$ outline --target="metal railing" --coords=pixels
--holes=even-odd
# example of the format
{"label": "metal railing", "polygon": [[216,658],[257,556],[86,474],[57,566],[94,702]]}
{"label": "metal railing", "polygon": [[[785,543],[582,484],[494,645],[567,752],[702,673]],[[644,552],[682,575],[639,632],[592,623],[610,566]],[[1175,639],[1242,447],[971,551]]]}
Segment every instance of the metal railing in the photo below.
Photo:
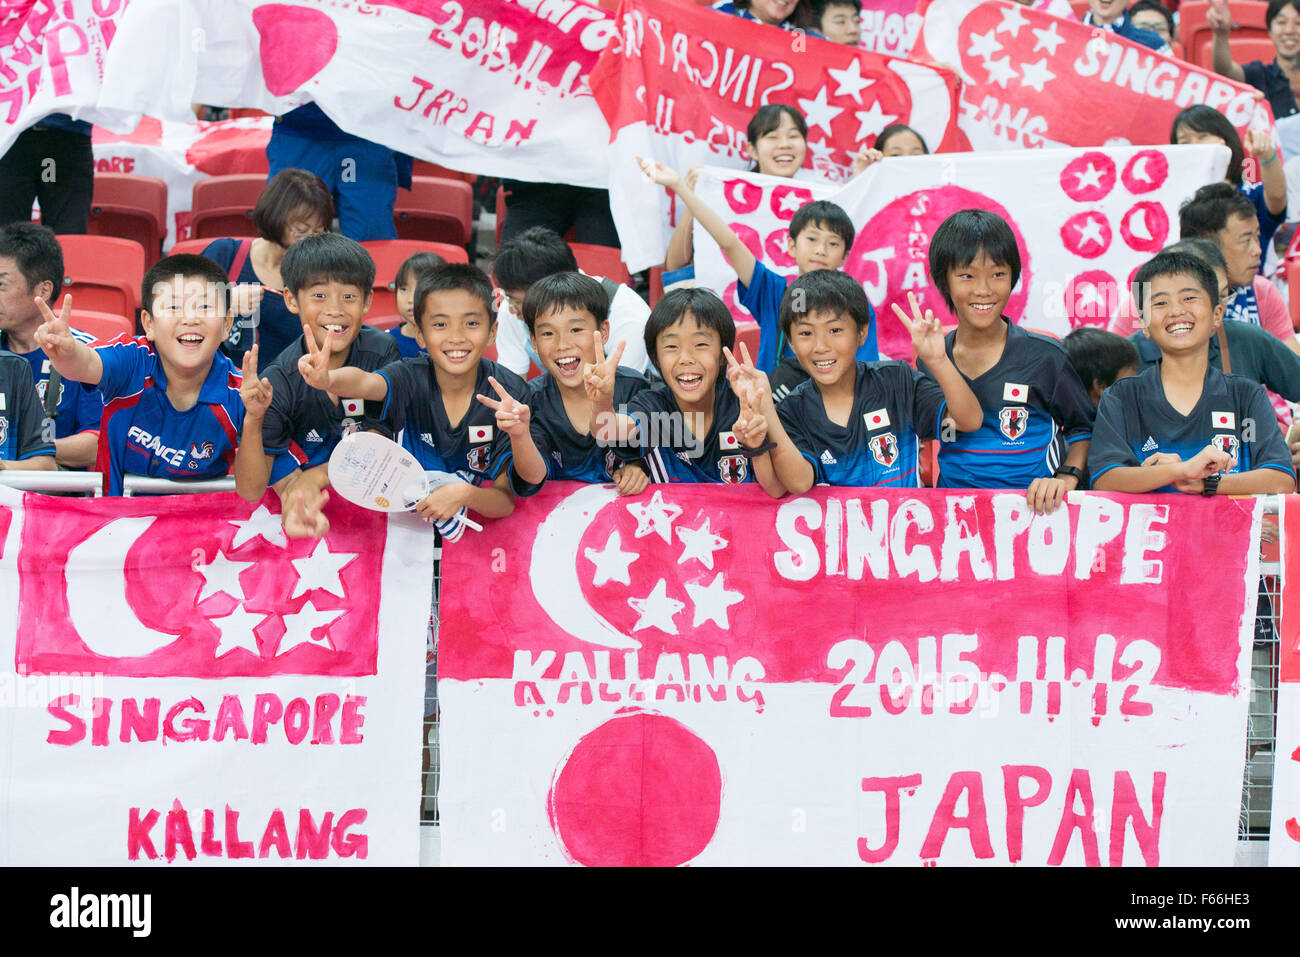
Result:
{"label": "metal railing", "polygon": [[5,469],[0,471],[0,484],[22,491],[64,494],[79,494],[97,497],[103,494],[104,480],[102,473],[96,472],[64,471],[30,471]]}

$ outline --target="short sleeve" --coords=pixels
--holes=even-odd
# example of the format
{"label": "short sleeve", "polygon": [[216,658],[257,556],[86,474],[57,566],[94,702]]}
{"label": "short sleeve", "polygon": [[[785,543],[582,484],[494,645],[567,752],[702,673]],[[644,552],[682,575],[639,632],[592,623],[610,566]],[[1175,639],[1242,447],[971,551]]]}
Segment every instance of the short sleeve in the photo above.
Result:
{"label": "short sleeve", "polygon": [[1048,406],[1049,410],[1068,443],[1088,439],[1093,431],[1096,412],[1089,395],[1064,351],[1060,350],[1057,363],[1055,386]]}
{"label": "short sleeve", "polygon": [[1088,469],[1093,483],[1101,475],[1114,467],[1135,467],[1141,465],[1124,435],[1125,403],[1121,396],[1131,394],[1131,389],[1113,386],[1102,395],[1093,427],[1087,461]]}
{"label": "short sleeve", "polygon": [[96,351],[101,361],[103,369],[98,389],[104,401],[109,401],[139,390],[143,386],[146,364],[151,352],[136,339],[98,347]]}
{"label": "short sleeve", "polygon": [[273,455],[287,450],[293,438],[293,412],[294,398],[288,374],[279,364],[274,364],[266,370],[265,377],[272,387],[271,402],[264,416],[262,426],[262,439],[264,451]]}
{"label": "short sleeve", "polygon": [[276,453],[267,453],[273,455],[271,470],[267,485],[273,486],[286,477],[290,475],[306,464],[305,459],[301,461],[289,450]]}
{"label": "short sleeve", "polygon": [[910,377],[912,392],[912,411],[913,429],[921,440],[938,439],[941,429],[941,420],[946,407],[946,400],[941,387],[933,378],[909,367],[904,367],[904,374]]}
{"label": "short sleeve", "polygon": [[11,409],[8,426],[15,434],[13,445],[15,461],[43,455],[53,456],[56,452],[52,441],[44,439],[44,413],[38,402],[30,367],[24,358],[11,361],[14,373],[11,379],[15,390],[8,396]]}
{"label": "short sleeve", "polygon": [[[375,372],[384,378],[388,385],[388,391],[382,403],[367,403],[366,416],[382,420],[392,428],[395,434],[405,426],[406,412],[412,402],[418,398],[419,388],[416,360],[398,360],[382,367]],[[378,412],[372,412],[371,405],[378,405]]]}
{"label": "short sleeve", "polygon": [[804,404],[801,396],[797,397],[793,395],[776,407],[778,416],[784,429],[798,451],[806,458],[813,469],[815,483],[820,484],[828,483],[822,465],[814,452],[811,441],[802,427]]}
{"label": "short sleeve", "polygon": [[1251,421],[1255,424],[1254,439],[1251,445],[1250,469],[1271,468],[1286,472],[1294,478],[1295,474],[1292,463],[1292,458],[1280,428],[1276,424],[1276,419],[1264,388],[1258,384],[1247,380],[1239,385],[1248,390],[1249,397],[1246,403],[1247,415],[1243,422]]}

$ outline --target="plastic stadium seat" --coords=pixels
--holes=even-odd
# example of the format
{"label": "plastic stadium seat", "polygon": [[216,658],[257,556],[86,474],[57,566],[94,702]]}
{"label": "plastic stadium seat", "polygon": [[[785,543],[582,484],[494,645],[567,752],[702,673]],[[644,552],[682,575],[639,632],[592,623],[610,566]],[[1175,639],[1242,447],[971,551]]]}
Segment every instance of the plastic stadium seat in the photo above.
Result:
{"label": "plastic stadium seat", "polygon": [[[430,252],[441,256],[448,262],[469,263],[467,252],[463,247],[445,243],[399,240],[366,241],[361,244],[375,260],[376,270],[370,314],[381,317],[397,313],[395,298],[397,272],[404,261],[412,255],[422,252]],[[374,325],[379,325],[377,320],[368,320]]]}
{"label": "plastic stadium seat", "polygon": [[415,176],[411,190],[398,190],[394,213],[394,218],[399,238],[448,243],[465,246],[471,242],[473,225],[473,188],[463,180]]}
{"label": "plastic stadium seat", "polygon": [[258,236],[252,217],[253,209],[266,184],[266,175],[254,173],[210,177],[199,181],[193,186],[190,226],[190,236],[195,239],[229,237]]}
{"label": "plastic stadium seat", "polygon": [[742,341],[747,347],[751,356],[758,356],[759,352],[760,329],[757,322],[749,320],[741,320],[736,323],[736,348],[737,352]]}
{"label": "plastic stadium seat", "polygon": [[413,164],[413,176],[434,177],[449,179],[459,179],[471,184],[477,181],[476,174],[452,170],[437,164],[422,160],[416,159]]}
{"label": "plastic stadium seat", "polygon": [[570,242],[569,245],[582,271],[592,276],[609,278],[622,284],[630,284],[631,276],[621,257],[621,250],[617,248],[597,245]]}
{"label": "plastic stadium seat", "polygon": [[134,317],[140,307],[139,296],[145,269],[144,249],[136,241],[103,236],[59,235],[58,239],[63,250],[65,275],[63,293],[70,294],[75,308]]}
{"label": "plastic stadium seat", "polygon": [[94,336],[98,341],[107,342],[122,334],[135,335],[135,324],[125,316],[97,311],[74,309],[72,313],[71,326],[75,329],[79,329]]}
{"label": "plastic stadium seat", "polygon": [[161,178],[119,173],[97,173],[94,178],[93,195],[88,226],[88,234],[134,240],[143,247],[147,264],[160,258],[163,238],[167,230],[167,185]]}
{"label": "plastic stadium seat", "polygon": [[391,330],[402,324],[403,318],[397,314],[377,314],[372,310],[367,315],[365,319],[366,324],[385,331]]}
{"label": "plastic stadium seat", "polygon": [[184,240],[174,243],[168,251],[168,255],[177,255],[184,254],[201,255],[204,249],[219,237],[213,237],[209,238]]}
{"label": "plastic stadium seat", "polygon": [[1075,15],[1076,19],[1082,20],[1089,10],[1089,5],[1088,0],[1070,0],[1070,5]]}
{"label": "plastic stadium seat", "polygon": [[[1242,63],[1261,57],[1268,63],[1275,54],[1265,23],[1267,3],[1262,0],[1234,0],[1230,5],[1232,30],[1229,36],[1235,62]],[[1212,32],[1206,19],[1210,6],[1209,0],[1188,0],[1179,6],[1177,39],[1183,46],[1188,62],[1206,69],[1212,69]],[[1266,40],[1262,54],[1260,44],[1244,44],[1240,41],[1257,39]]]}

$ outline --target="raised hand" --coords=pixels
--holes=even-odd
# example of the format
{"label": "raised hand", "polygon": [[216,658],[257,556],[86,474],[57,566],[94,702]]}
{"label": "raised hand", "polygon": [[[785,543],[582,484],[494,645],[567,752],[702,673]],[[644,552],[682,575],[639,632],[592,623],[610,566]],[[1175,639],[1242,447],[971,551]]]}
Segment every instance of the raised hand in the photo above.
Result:
{"label": "raised hand", "polygon": [[683,180],[687,188],[693,191],[697,184],[700,172],[703,168],[703,164],[698,164],[691,167],[687,172]]}
{"label": "raised hand", "polygon": [[1206,15],[1206,20],[1213,33],[1226,36],[1230,30],[1231,20],[1227,0],[1210,0],[1210,6]]}
{"label": "raised hand", "polygon": [[257,363],[258,347],[256,344],[244,354],[242,362],[242,381],[240,389],[240,396],[245,408],[246,416],[261,420],[269,407],[272,396],[272,386],[266,378],[258,379]]}
{"label": "raised hand", "polygon": [[326,344],[327,348],[323,350],[317,346],[311,329],[304,323],[303,330],[307,350],[298,362],[298,368],[305,381],[312,387],[324,391],[328,391],[330,382],[328,335]]}
{"label": "raised hand", "polygon": [[851,172],[851,176],[856,176],[885,157],[879,149],[864,147],[853,156]]}
{"label": "raised hand", "polygon": [[613,355],[606,358],[601,333],[597,330],[594,334],[595,351],[598,358],[598,362],[584,364],[583,371],[585,388],[588,398],[594,402],[602,401],[612,403],[614,394],[617,368],[626,345],[626,341],[620,341],[615,348]]}
{"label": "raised hand", "polygon": [[774,412],[774,407],[771,403],[771,391],[769,379],[765,373],[757,369],[751,357],[746,344],[742,341],[739,345],[740,358],[725,346],[723,350],[728,364],[727,379],[741,404],[742,410],[746,409],[763,414]]}
{"label": "raised hand", "polygon": [[59,317],[55,316],[47,303],[38,296],[35,301],[42,315],[43,322],[35,331],[34,336],[37,346],[53,361],[69,358],[75,354],[78,343],[71,332],[70,323],[72,308],[70,295],[65,295]]}
{"label": "raised hand", "polygon": [[913,292],[908,292],[908,300],[912,313],[910,317],[897,303],[892,304],[893,311],[899,320],[907,329],[911,337],[914,350],[919,359],[931,363],[946,356],[943,327],[941,322],[928,308],[923,312]]}
{"label": "raised hand", "polygon": [[529,433],[530,409],[528,405],[518,402],[490,375],[488,381],[497,394],[498,400],[482,395],[475,396],[480,403],[496,411],[495,419],[499,429],[511,436],[521,436]]}
{"label": "raised hand", "polygon": [[648,160],[638,156],[636,160],[644,175],[653,182],[677,192],[683,184],[680,176],[674,169],[654,160]]}
{"label": "raised hand", "polygon": [[1249,129],[1246,134],[1243,144],[1246,153],[1264,164],[1276,156],[1276,150],[1271,137],[1266,131],[1257,129]]}
{"label": "raised hand", "polygon": [[751,406],[742,406],[740,414],[733,425],[732,430],[740,444],[751,449],[755,449],[761,446],[767,440],[768,422],[767,417],[760,409],[762,387],[759,387],[758,403]]}
{"label": "raised hand", "polygon": [[257,308],[265,291],[265,287],[258,283],[238,283],[231,287],[231,303],[232,309],[236,315],[249,315]]}

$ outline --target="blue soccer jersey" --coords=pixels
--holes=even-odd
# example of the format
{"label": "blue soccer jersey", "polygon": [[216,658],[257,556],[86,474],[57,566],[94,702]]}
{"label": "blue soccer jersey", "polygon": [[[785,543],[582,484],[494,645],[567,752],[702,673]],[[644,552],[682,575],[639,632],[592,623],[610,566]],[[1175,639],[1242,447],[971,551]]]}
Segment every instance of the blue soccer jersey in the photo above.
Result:
{"label": "blue soccer jersey", "polygon": [[[992,368],[973,379],[962,374],[982,408],[983,422],[977,431],[956,433],[955,442],[940,442],[938,488],[1027,488],[1035,479],[1052,476],[1064,459],[1058,437],[1067,445],[1090,438],[1095,411],[1089,396],[1062,347],[1054,340],[1007,322],[1007,336],[1002,355]],[[956,330],[945,337],[947,355],[952,358]]]}
{"label": "blue soccer jersey", "polygon": [[38,403],[28,364],[22,357],[0,350],[0,461],[19,461],[43,455],[53,456],[55,452],[53,443],[43,436],[44,413]]}
{"label": "blue soccer jersey", "polygon": [[853,404],[846,426],[829,420],[821,393],[813,380],[797,386],[778,408],[780,420],[795,445],[813,467],[816,483],[840,486],[860,486],[919,487],[920,441],[937,437],[946,402],[938,383],[900,361],[857,362]]}
{"label": "blue soccer jersey", "polygon": [[[54,438],[61,439],[84,432],[98,432],[103,406],[98,391],[81,383],[67,381],[60,378],[54,418]],[[51,376],[51,364],[43,351],[39,348],[30,352],[14,354],[24,358],[30,365],[39,403],[43,410],[49,380]],[[77,341],[87,344],[94,343],[94,337],[83,331],[72,328],[71,333]],[[10,349],[8,336],[0,332],[0,349]]]}
{"label": "blue soccer jersey", "polygon": [[[1174,453],[1186,462],[1210,444],[1238,460],[1229,471],[1235,474],[1270,467],[1294,476],[1290,455],[1263,387],[1256,382],[1209,367],[1199,401],[1186,417],[1167,402],[1158,363],[1135,376],[1116,381],[1101,397],[1087,463],[1094,480],[1117,466],[1137,467],[1155,453]],[[1177,491],[1171,485],[1157,491]]]}
{"label": "blue soccer jersey", "polygon": [[96,468],[105,474],[107,494],[122,495],[124,475],[133,474],[176,480],[217,478],[226,475],[233,463],[244,413],[240,395],[241,373],[223,353],[216,353],[195,405],[181,412],[175,409],[166,394],[166,377],[156,352],[147,338],[122,337],[96,349],[104,368],[99,388],[104,403]]}
{"label": "blue soccer jersey", "polygon": [[755,480],[750,460],[742,451],[741,445],[731,428],[741,412],[739,402],[725,378],[719,375],[715,387],[715,397],[712,422],[706,434],[697,438],[690,430],[668,385],[662,384],[636,393],[627,404],[627,414],[636,420],[640,439],[639,447],[619,450],[623,458],[644,457],[652,482],[677,482],[738,484]]}
{"label": "blue soccer jersey", "polygon": [[[592,483],[608,482],[622,463],[614,451],[606,447],[601,447],[589,432],[578,430],[570,418],[558,386],[551,374],[547,373],[528,383],[530,390],[530,434],[547,466],[547,478]],[[632,396],[649,387],[646,378],[631,369],[621,367],[616,370],[614,404],[615,411],[623,411]]]}

